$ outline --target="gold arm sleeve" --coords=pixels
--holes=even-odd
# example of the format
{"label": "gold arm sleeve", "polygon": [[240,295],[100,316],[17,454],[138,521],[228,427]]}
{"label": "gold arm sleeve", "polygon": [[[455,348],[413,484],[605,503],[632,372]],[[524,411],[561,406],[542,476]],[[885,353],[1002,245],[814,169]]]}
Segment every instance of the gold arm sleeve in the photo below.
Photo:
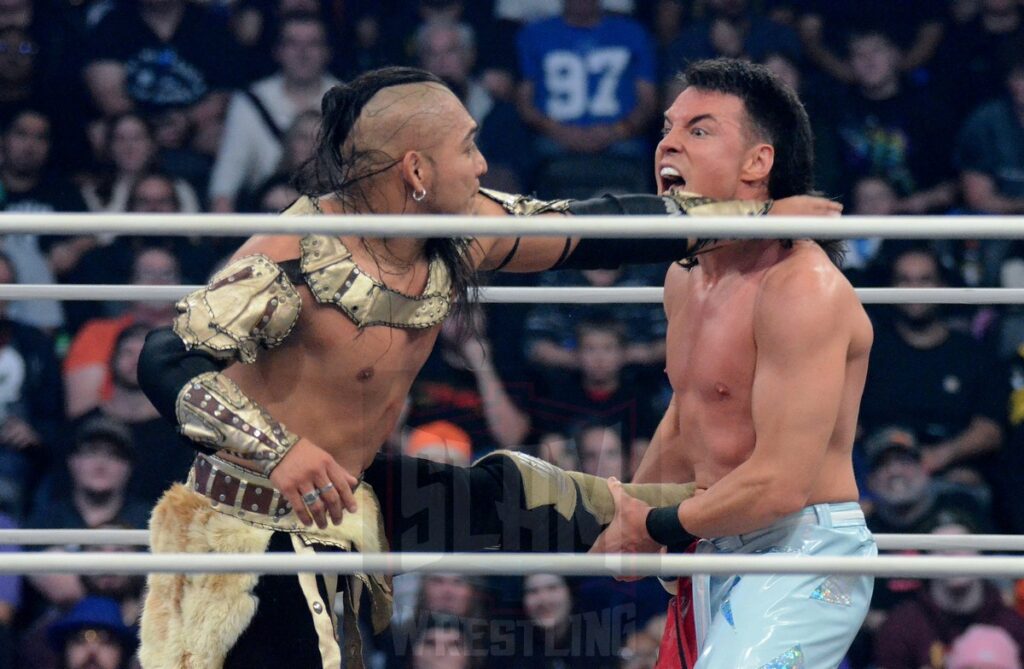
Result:
{"label": "gold arm sleeve", "polygon": [[299,438],[273,418],[260,406],[244,394],[235,383],[219,372],[206,372],[196,377],[178,393],[176,412],[180,430],[186,437],[214,449],[227,451],[252,461],[254,467],[267,477]]}
{"label": "gold arm sleeve", "polygon": [[691,216],[764,216],[772,209],[773,201],[736,200],[720,201],[690,193],[678,192],[664,193],[662,197],[675,203],[679,208],[679,214]]}
{"label": "gold arm sleeve", "polygon": [[255,360],[260,347],[271,348],[280,344],[296,325],[301,307],[301,298],[281,267],[264,255],[252,255],[235,261],[216,274],[207,286],[190,294],[176,304],[179,314],[172,327],[189,349],[197,348],[223,361],[250,363]]}
{"label": "gold arm sleeve", "polygon": [[541,200],[525,195],[510,194],[486,188],[479,188],[480,194],[501,205],[512,216],[531,216],[546,213],[564,213],[572,201],[567,199],[547,201]]}

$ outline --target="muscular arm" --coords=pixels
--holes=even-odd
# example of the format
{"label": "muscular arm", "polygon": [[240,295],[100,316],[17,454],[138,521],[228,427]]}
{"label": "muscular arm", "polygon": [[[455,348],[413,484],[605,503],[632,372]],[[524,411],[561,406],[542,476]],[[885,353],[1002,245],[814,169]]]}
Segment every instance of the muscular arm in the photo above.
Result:
{"label": "muscular arm", "polygon": [[923,464],[931,474],[984,454],[997,451],[1001,447],[1003,436],[1002,427],[993,419],[980,415],[974,417],[966,429],[953,438],[927,448],[923,455]]}
{"label": "muscular arm", "polygon": [[817,481],[840,408],[850,336],[847,312],[851,298],[837,276],[805,270],[784,271],[767,278],[755,309],[754,333],[757,350],[756,370],[752,390],[752,414],[756,440],[752,456],[707,489],[705,493],[681,504],[678,517],[688,532],[707,537],[741,534],[762,528],[805,506]]}

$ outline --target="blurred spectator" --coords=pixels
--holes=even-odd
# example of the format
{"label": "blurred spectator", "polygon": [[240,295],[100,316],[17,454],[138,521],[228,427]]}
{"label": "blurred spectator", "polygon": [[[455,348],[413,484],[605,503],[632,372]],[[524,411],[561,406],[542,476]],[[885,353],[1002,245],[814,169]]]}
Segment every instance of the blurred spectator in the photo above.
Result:
{"label": "blurred spectator", "polygon": [[514,669],[603,669],[617,666],[618,638],[612,639],[613,631],[596,619],[591,621],[589,616],[574,615],[574,599],[568,584],[561,575],[537,574],[523,578],[523,608],[527,617],[524,638],[515,644],[513,657],[504,659],[505,665],[493,664]]}
{"label": "blurred spectator", "polygon": [[529,137],[512,104],[494,97],[473,73],[476,59],[476,36],[469,24],[432,21],[421,26],[415,35],[416,50],[419,66],[440,76],[463,102],[478,126],[476,138],[477,145],[488,161],[488,173],[484,179],[484,185],[508,192],[522,192],[530,156],[522,149],[529,144]]}
{"label": "blurred spectator", "polygon": [[135,644],[134,633],[121,621],[117,603],[105,597],[87,597],[74,606],[67,614],[50,627],[50,641],[54,651],[60,656],[60,669],[127,669]]}
{"label": "blurred spectator", "polygon": [[573,471],[581,469],[576,443],[562,434],[555,432],[550,432],[541,436],[537,446],[537,456],[563,469]]}
{"label": "blurred spectator", "polygon": [[224,24],[207,8],[185,0],[141,0],[115,5],[90,32],[84,77],[95,105],[104,116],[112,116],[139,108],[152,112],[183,110],[200,132],[219,129],[219,121],[227,100],[225,90],[234,85],[237,71],[235,47]]}
{"label": "blurred spectator", "polygon": [[618,669],[655,669],[661,638],[653,636],[645,631],[638,631],[627,637],[620,652],[621,662]]}
{"label": "blurred spectator", "polygon": [[[129,302],[128,310],[122,315],[110,318],[97,318],[87,322],[72,341],[63,367],[68,417],[75,418],[89,411],[111,396],[113,389],[109,366],[117,338],[124,329],[131,325],[142,325],[150,329],[170,325],[176,314],[174,303],[166,300],[146,301]],[[159,247],[141,250],[133,260],[131,285],[175,285],[181,282],[178,263],[174,256]]]}
{"label": "blurred spectator", "polygon": [[80,424],[68,452],[67,465],[71,478],[71,489],[65,493],[59,493],[35,510],[27,525],[36,528],[56,529],[60,528],[73,529],[95,528],[106,523],[119,522],[130,528],[146,528],[150,508],[130,496],[127,487],[135,457],[135,447],[130,430],[122,423],[106,417],[97,417]]}
{"label": "blurred spectator", "polygon": [[845,82],[855,81],[855,77],[848,62],[844,61],[830,46],[845,44],[852,34],[868,31],[881,31],[899,48],[897,71],[911,71],[931,61],[942,41],[944,30],[943,19],[944,3],[927,0],[902,0],[895,2],[888,0],[802,0],[802,11],[799,20],[799,32],[811,61],[830,76]]}
{"label": "blurred spectator", "polygon": [[321,98],[338,81],[325,71],[331,55],[324,25],[316,14],[296,14],[282,19],[275,54],[280,69],[278,73],[255,83],[248,89],[234,95],[229,106],[223,137],[213,170],[209,188],[213,211],[233,212],[238,204],[238,198],[244,190],[252,190],[275,173],[282,158],[287,134],[301,113],[319,109]]}
{"label": "blurred spectator", "polygon": [[[103,173],[99,174],[85,184],[81,191],[90,211],[123,212],[129,210],[129,198],[134,187],[142,177],[153,170],[157,161],[157,147],[154,140],[152,127],[146,119],[136,113],[126,113],[110,120],[106,125],[107,140],[104,149],[104,158],[110,162]],[[196,213],[201,211],[198,198],[192,187],[184,179],[174,179],[173,186],[178,206],[176,210],[186,213]]]}
{"label": "blurred spectator", "polygon": [[[918,669],[924,668],[943,669],[946,655],[955,639],[971,625],[980,624],[996,626],[1008,632],[1019,647],[1024,640],[1024,618],[1003,603],[999,590],[990,582],[975,577],[953,577],[931,580],[912,601],[908,601],[894,609],[875,638],[875,663],[878,669]],[[968,534],[967,528],[956,525],[943,525],[932,530],[937,534]],[[971,555],[972,551],[959,551],[958,554]]]}
{"label": "blurred spectator", "polygon": [[5,200],[4,210],[26,212],[79,212],[85,210],[85,205],[76,188],[58,172],[47,169],[51,152],[52,126],[50,118],[40,110],[24,109],[14,117],[4,132],[2,146],[3,163],[0,167],[0,184],[3,188]]}
{"label": "blurred spectator", "polygon": [[951,511],[968,514],[974,518],[977,531],[987,533],[991,531],[984,495],[978,490],[933,479],[923,465],[923,455],[915,437],[910,431],[897,427],[887,427],[868,437],[863,444],[869,470],[868,489],[872,496],[872,511],[869,517],[869,526],[874,533],[918,534],[926,533],[936,526],[939,518]]}
{"label": "blurred spectator", "polygon": [[[472,640],[476,643],[488,643],[486,628],[488,624],[483,591],[484,583],[482,579],[453,574],[435,573],[431,574],[403,574],[396,581],[396,595],[395,614],[391,628],[382,635],[379,648],[387,655],[389,668],[407,666],[407,661],[415,651],[415,640],[433,624],[433,620],[439,617],[446,617],[457,621],[464,630],[479,627],[485,633],[473,635]],[[408,598],[399,594],[416,592],[414,605],[410,612]],[[476,648],[480,653],[484,648]]]}
{"label": "blurred spectator", "polygon": [[[130,627],[136,627],[141,616],[145,583],[145,577],[140,575],[94,574],[80,576],[87,596],[97,596],[111,599],[118,604],[123,622]],[[113,558],[117,555],[144,551],[143,547],[136,547],[120,545],[100,545],[91,548],[90,551],[108,554]],[[132,529],[125,525],[112,523],[103,525],[100,529]]]}
{"label": "blurred spectator", "polygon": [[519,61],[523,79],[518,92],[519,111],[526,124],[541,134],[537,147],[542,156],[554,158],[572,154],[594,154],[603,153],[636,158],[647,158],[648,148],[642,137],[655,112],[657,101],[654,54],[650,38],[642,27],[631,19],[605,15],[598,0],[565,0],[562,16],[524,26],[518,37]]}
{"label": "blurred spectator", "polygon": [[298,199],[299,194],[296,188],[290,183],[290,179],[279,175],[267,181],[252,195],[252,208],[254,213],[279,214]]}
{"label": "blurred spectator", "polygon": [[461,620],[453,616],[433,615],[428,617],[425,625],[418,633],[412,648],[410,660],[407,666],[411,669],[468,669],[472,666],[470,648]]}
{"label": "blurred spectator", "polygon": [[[28,527],[46,529],[92,529],[113,523],[136,529],[146,528],[150,507],[127,496],[127,485],[131,472],[135,446],[131,441],[131,434],[126,426],[108,418],[95,418],[79,427],[69,448],[66,465],[70,475],[70,490],[58,492],[51,490],[50,495],[41,495],[27,523]],[[53,609],[66,607],[85,597],[85,587],[80,576],[72,574],[34,574],[27,579],[50,606],[49,616],[53,615]]]}
{"label": "blurred spectator", "polygon": [[995,626],[979,624],[970,627],[954,641],[946,660],[945,669],[1021,669],[1021,663],[1018,643],[1003,629]]}
{"label": "blurred spectator", "polygon": [[[880,257],[884,242],[881,238],[860,238],[846,241],[846,254],[843,260],[843,270],[854,285],[863,286],[883,285],[888,283],[888,267],[880,267]],[[865,176],[853,183],[850,214],[868,216],[896,216],[898,197],[892,185],[882,177],[872,176]]]}
{"label": "blurred spectator", "polygon": [[43,91],[37,89],[35,77],[35,64],[39,48],[26,29],[14,26],[0,28],[0,127],[6,127],[18,111],[28,107],[43,107],[46,103],[39,97]]}
{"label": "blurred spectator", "polygon": [[83,425],[98,417],[103,417],[123,423],[130,431],[132,444],[144,444],[145,448],[134,452],[133,472],[128,489],[131,496],[152,506],[173,482],[184,482],[195,452],[182,443],[175,429],[159,416],[156,410],[139,388],[137,374],[139,355],[149,328],[141,325],[133,325],[124,329],[117,338],[109,365],[112,388],[111,396],[102,400],[98,407],[82,416],[76,423]]}
{"label": "blurred spectator", "polygon": [[[525,354],[528,361],[544,370],[579,369],[579,344],[575,325],[586,322],[599,322],[613,320],[610,311],[603,305],[542,305],[531,310],[526,318]],[[614,320],[630,325],[626,333],[625,364],[657,368],[660,372],[664,363],[666,323],[664,310],[660,305],[640,304],[617,305]],[[597,270],[547,272],[541,278],[541,285],[553,287],[574,286],[605,287],[624,287],[653,285],[658,280],[654,278],[655,271],[648,272],[631,268],[624,270]]]}
{"label": "blurred spectator", "polygon": [[461,428],[447,421],[435,421],[411,429],[407,438],[404,451],[407,456],[427,459],[437,462],[459,466],[470,466],[472,459],[472,446],[468,435]]}
{"label": "blurred spectator", "polygon": [[576,431],[575,436],[580,462],[580,472],[604,478],[614,477],[620,480],[628,480],[624,447],[617,426],[606,426],[595,422],[585,425]]}
{"label": "blurred spectator", "polygon": [[1024,49],[1024,9],[1017,0],[979,0],[977,15],[968,21],[954,24],[941,52],[943,59],[936,73],[937,81],[948,89],[948,101],[960,118],[981,104],[1003,93],[1007,74]]}
{"label": "blurred spectator", "polygon": [[901,199],[897,209],[901,212],[918,213],[942,210],[952,205],[956,194],[947,146],[954,121],[950,114],[921,90],[907,87],[900,76],[900,49],[884,34],[878,31],[855,34],[848,43],[853,85],[843,100],[830,106],[833,117],[830,122],[835,134],[841,167],[842,183],[851,185],[862,176],[882,176],[895,186]]}
{"label": "blurred spectator", "polygon": [[476,334],[459,330],[470,325],[451,318],[444,322],[437,343],[413,384],[410,395],[412,402],[407,422],[412,427],[439,420],[450,421],[467,432],[477,456],[498,448],[519,448],[530,429],[529,415],[517,405],[511,393],[517,389],[506,386],[491,354],[490,344],[483,332],[481,310],[475,310],[472,319],[479,323]]}
{"label": "blurred spectator", "polygon": [[[998,451],[1002,445],[1007,380],[988,350],[966,335],[951,330],[943,320],[938,306],[926,304],[898,305],[891,313],[891,319],[877,320],[861,414],[862,425],[870,432],[887,425],[902,424],[913,430],[922,447],[922,464],[927,472],[970,485],[982,484],[983,457]],[[892,285],[901,288],[941,287],[940,266],[935,253],[924,247],[911,247],[896,255],[891,266]]]}
{"label": "blurred spectator", "polygon": [[760,61],[770,53],[780,53],[793,62],[800,62],[802,49],[799,38],[791,27],[777,23],[751,7],[749,0],[708,0],[707,5],[709,12],[706,17],[691,24],[684,29],[668,51],[667,74],[673,76],[691,61],[717,57],[744,58]]}
{"label": "blurred spectator", "polygon": [[[14,620],[21,602],[21,577],[16,575],[1,575],[0,580],[0,666],[7,667],[15,667],[14,661],[16,646],[14,631]],[[0,511],[0,530],[12,530],[17,529],[16,523],[6,514]],[[21,550],[19,546],[13,545],[1,545],[0,550],[0,555],[15,553]]]}
{"label": "blurred spectator", "polygon": [[974,211],[987,214],[1024,214],[1024,56],[1019,56],[1006,78],[1006,95],[985,105],[972,114],[960,133],[956,147],[956,162],[961,172],[960,176],[966,204]]}
{"label": "blurred spectator", "polygon": [[[616,431],[620,462],[614,475],[620,478],[631,474],[625,467],[633,450],[640,449],[653,434],[658,420],[653,411],[653,390],[636,376],[623,374],[627,351],[623,324],[613,321],[582,322],[577,328],[579,374],[554,374],[538,393],[539,397],[533,406],[533,417],[536,429],[542,432],[568,432],[576,423],[587,421]],[[587,469],[587,447],[582,441],[576,440],[583,469]]]}
{"label": "blurred spectator", "polygon": [[[495,0],[494,13],[497,19],[510,21],[521,24],[525,24],[557,16],[563,9],[563,0]],[[600,5],[604,11],[609,12],[630,15],[635,11],[635,0],[601,0]]]}
{"label": "blurred spectator", "polygon": [[[26,511],[29,495],[51,458],[63,425],[63,390],[52,340],[36,328],[11,320],[6,313],[9,305],[0,301],[0,511],[21,518]],[[0,252],[0,285],[16,283],[14,267],[10,258]]]}

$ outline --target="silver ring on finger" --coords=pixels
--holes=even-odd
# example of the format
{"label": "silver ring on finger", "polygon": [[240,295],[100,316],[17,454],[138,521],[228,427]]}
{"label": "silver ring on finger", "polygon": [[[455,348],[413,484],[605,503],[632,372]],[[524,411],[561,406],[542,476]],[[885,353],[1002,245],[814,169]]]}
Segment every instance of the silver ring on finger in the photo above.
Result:
{"label": "silver ring on finger", "polygon": [[313,491],[306,493],[302,495],[302,499],[303,503],[307,506],[311,506],[317,502],[320,498],[321,493],[320,490],[313,490]]}
{"label": "silver ring on finger", "polygon": [[334,489],[335,485],[333,483],[329,483],[324,486],[318,489],[317,492],[321,495],[330,491]]}

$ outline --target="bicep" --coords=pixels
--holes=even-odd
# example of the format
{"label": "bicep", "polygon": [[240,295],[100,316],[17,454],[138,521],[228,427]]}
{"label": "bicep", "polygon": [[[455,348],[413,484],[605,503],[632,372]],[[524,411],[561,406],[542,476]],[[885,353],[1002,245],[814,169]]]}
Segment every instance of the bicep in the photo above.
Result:
{"label": "bicep", "polygon": [[838,417],[844,385],[848,343],[835,305],[820,305],[818,300],[798,301],[776,305],[755,317],[756,365],[752,391],[752,414],[756,440],[753,458],[809,484],[826,450]]}
{"label": "bicep", "polygon": [[487,271],[498,269],[502,271],[523,273],[544,271],[552,268],[571,253],[579,241],[577,238],[555,237],[519,237],[515,238],[489,238],[479,240],[482,256],[478,264],[479,269]]}

